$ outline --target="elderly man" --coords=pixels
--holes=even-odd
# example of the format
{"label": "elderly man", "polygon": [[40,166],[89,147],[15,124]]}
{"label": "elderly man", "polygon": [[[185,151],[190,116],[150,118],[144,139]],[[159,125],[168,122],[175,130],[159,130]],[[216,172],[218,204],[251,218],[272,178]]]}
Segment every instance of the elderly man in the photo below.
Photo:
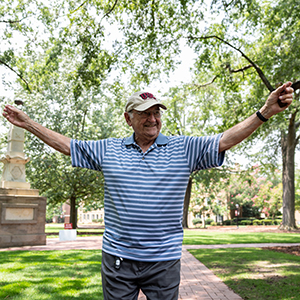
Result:
{"label": "elderly man", "polygon": [[[284,110],[292,103],[293,93],[290,81],[271,93],[263,107],[247,119],[221,134],[209,137],[165,136],[160,133],[162,109],[167,109],[149,92],[137,92],[128,99],[124,114],[127,124],[133,128],[134,133],[130,137],[118,139],[112,138],[95,141],[77,141],[61,135],[42,126],[30,119],[26,114],[12,106],[7,105],[3,113],[4,117],[13,124],[24,128],[58,151],[71,156],[73,166],[102,171],[105,179],[105,232],[103,236],[102,263],[102,279],[104,299],[137,299],[140,288],[150,300],[166,300],[177,299],[180,280],[180,263],[183,233],[182,224],[183,201],[190,174],[196,170],[219,166],[223,163],[225,151],[242,141],[272,116]],[[282,105],[278,105],[279,100]]]}

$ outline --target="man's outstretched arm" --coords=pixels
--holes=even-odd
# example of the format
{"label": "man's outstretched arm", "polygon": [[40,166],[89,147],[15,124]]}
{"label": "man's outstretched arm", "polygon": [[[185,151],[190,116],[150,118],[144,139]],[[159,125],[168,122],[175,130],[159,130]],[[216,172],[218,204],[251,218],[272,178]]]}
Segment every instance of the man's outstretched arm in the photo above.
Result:
{"label": "man's outstretched arm", "polygon": [[[219,145],[219,152],[227,150],[236,145],[251,135],[258,127],[264,123],[257,115],[255,112],[254,114],[245,120],[229,129],[224,132]],[[274,115],[285,110],[292,103],[293,97],[293,88],[291,88],[292,82],[287,82],[278,88],[270,94],[266,102],[263,107],[259,111],[264,119],[268,119]],[[281,107],[278,104],[278,99],[284,104],[287,106]]]}
{"label": "man's outstretched arm", "polygon": [[33,134],[39,138],[48,145],[60,152],[66,155],[70,155],[70,143],[71,139],[58,133],[44,127],[31,119],[22,111],[10,105],[6,105],[3,112],[3,116],[11,123],[16,126],[23,128]]}

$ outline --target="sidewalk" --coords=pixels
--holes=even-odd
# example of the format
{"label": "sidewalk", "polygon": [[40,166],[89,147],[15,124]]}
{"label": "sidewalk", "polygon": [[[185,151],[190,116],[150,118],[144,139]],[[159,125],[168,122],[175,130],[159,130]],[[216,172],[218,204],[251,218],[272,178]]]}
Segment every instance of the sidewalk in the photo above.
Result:
{"label": "sidewalk", "polygon": [[[300,245],[300,244],[238,244],[234,245],[183,245],[181,265],[181,281],[179,291],[179,299],[190,300],[242,300],[242,298],[231,290],[216,276],[204,265],[191,255],[186,249],[198,249],[202,248],[207,249],[225,248],[254,247],[268,247],[279,246]],[[47,238],[47,244],[42,246],[28,246],[8,248],[0,249],[0,251],[9,251],[24,250],[33,251],[52,250],[93,249],[101,249],[102,245],[102,238],[98,236],[96,237],[77,237],[76,241],[70,241],[60,242],[58,238]],[[138,300],[146,300],[146,298],[141,292]]]}

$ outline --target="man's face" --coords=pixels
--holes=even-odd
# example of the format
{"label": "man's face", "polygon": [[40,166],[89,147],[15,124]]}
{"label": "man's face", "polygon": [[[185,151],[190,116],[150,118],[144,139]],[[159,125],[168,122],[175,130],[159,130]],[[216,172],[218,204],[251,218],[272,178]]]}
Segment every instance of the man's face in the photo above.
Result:
{"label": "man's face", "polygon": [[128,125],[132,127],[135,133],[136,139],[151,140],[153,140],[157,138],[160,132],[161,128],[161,120],[160,116],[158,116],[159,107],[160,106],[156,105],[152,107],[151,107],[144,112],[141,112],[133,110],[132,113],[132,117],[127,113],[124,114]]}

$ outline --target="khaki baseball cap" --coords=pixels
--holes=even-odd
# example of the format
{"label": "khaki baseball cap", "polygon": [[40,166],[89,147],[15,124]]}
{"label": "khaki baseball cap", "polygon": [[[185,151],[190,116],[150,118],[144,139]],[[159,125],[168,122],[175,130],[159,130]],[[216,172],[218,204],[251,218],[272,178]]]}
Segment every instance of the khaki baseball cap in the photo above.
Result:
{"label": "khaki baseball cap", "polygon": [[125,111],[128,112],[134,109],[138,111],[144,111],[153,106],[158,105],[165,110],[167,109],[165,105],[162,104],[150,93],[142,91],[139,91],[130,96],[127,102],[125,107]]}

